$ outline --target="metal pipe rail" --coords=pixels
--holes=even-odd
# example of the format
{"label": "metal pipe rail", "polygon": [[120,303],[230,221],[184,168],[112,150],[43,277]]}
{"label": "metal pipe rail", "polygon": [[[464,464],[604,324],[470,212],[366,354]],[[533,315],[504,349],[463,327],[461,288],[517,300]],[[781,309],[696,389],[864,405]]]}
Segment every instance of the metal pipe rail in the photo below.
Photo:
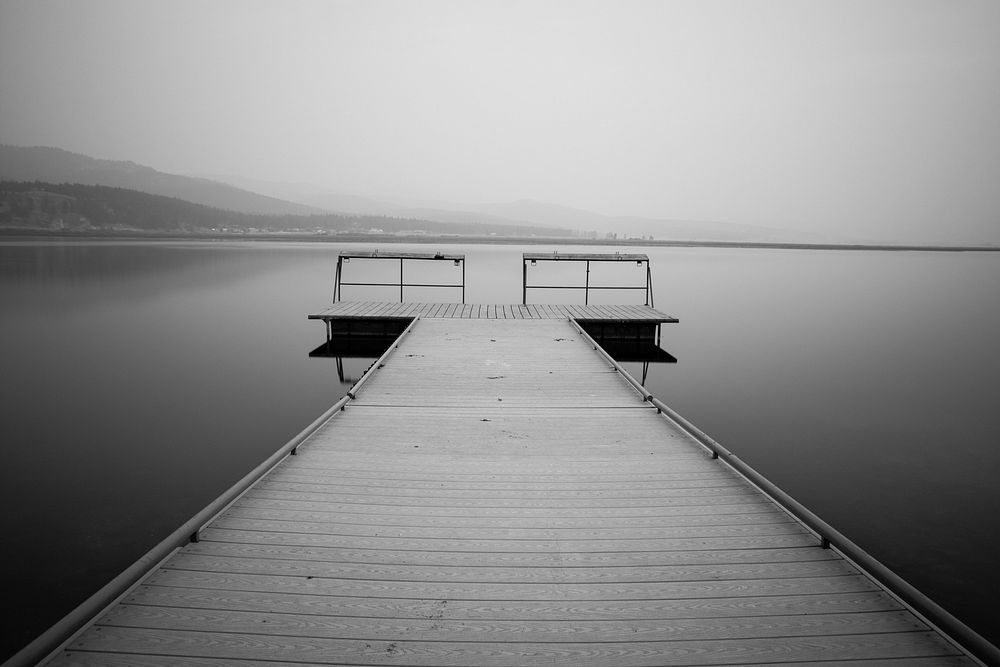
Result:
{"label": "metal pipe rail", "polygon": [[129,567],[92,595],[54,625],[3,663],[3,667],[27,667],[45,662],[61,650],[111,605],[121,599],[185,544],[198,541],[199,532],[289,455],[295,455],[298,448],[322,426],[347,407],[360,388],[383,363],[411,330],[420,317],[415,317],[393,343],[343,397],[304,429],[189,520],[156,545]]}
{"label": "metal pipe rail", "polygon": [[[589,304],[589,294],[591,290],[643,290],[645,294],[645,305],[652,307],[653,303],[651,272],[648,256],[642,254],[572,253],[561,254],[557,253],[522,253],[522,303],[527,306],[527,294],[529,289],[559,289],[580,290],[584,291],[584,305]],[[529,264],[534,267],[538,261],[576,261],[585,263],[585,285],[548,285],[528,284],[527,273]],[[646,264],[645,286],[628,286],[590,285],[591,262],[633,262],[639,265]]]}
{"label": "metal pipe rail", "polygon": [[777,503],[780,507],[800,521],[819,538],[823,548],[833,548],[900,600],[927,623],[936,628],[960,648],[987,665],[1000,665],[1000,650],[975,631],[917,589],[796,500],[703,431],[654,396],[596,342],[575,319],[570,318],[576,329],[593,348],[630,384],[634,387],[643,399],[680,427],[717,459],[723,462]]}
{"label": "metal pipe rail", "polygon": [[586,343],[592,346],[595,351],[601,356],[638,392],[644,401],[648,402],[653,398],[651,393],[646,390],[644,386],[633,377],[598,343],[590,336],[579,322],[574,318],[570,317],[569,320],[579,334],[583,336]]}
{"label": "metal pipe rail", "polygon": [[357,392],[360,388],[383,364],[390,354],[400,343],[405,336],[409,334],[420,318],[417,314],[407,326],[399,335],[393,343],[367,370],[362,376],[346,394],[349,399],[355,399]]}
{"label": "metal pipe rail", "polygon": [[[461,303],[465,304],[465,278],[466,272],[464,255],[437,253],[383,252],[374,251],[370,252],[341,253],[338,257],[335,273],[334,294],[333,303],[341,300],[342,286],[366,286],[399,287],[400,302],[404,302],[404,288],[408,287],[461,289]],[[461,266],[462,274],[460,283],[407,283],[404,279],[404,262],[413,260],[452,261],[457,266]],[[347,282],[343,280],[343,265],[352,259],[359,259],[396,260],[399,264],[399,282]]]}

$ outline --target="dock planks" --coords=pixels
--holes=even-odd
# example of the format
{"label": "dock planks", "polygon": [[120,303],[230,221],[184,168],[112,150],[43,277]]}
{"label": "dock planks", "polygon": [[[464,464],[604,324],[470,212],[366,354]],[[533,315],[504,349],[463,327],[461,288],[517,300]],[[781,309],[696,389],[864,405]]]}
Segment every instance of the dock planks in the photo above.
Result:
{"label": "dock planks", "polygon": [[377,319],[408,319],[419,316],[423,318],[510,319],[564,319],[573,318],[586,322],[676,323],[677,319],[646,305],[624,305],[608,306],[594,305],[520,304],[477,304],[340,301],[307,316],[311,319],[324,320]]}
{"label": "dock planks", "polygon": [[848,664],[975,665],[834,551],[821,548],[816,538],[748,483],[702,452],[686,435],[658,414],[562,320],[499,318],[505,308],[484,309],[487,319],[472,319],[456,308],[444,310],[445,317],[422,319],[345,409],[209,525],[198,542],[181,549],[57,656],[56,665],[328,665],[695,665]]}

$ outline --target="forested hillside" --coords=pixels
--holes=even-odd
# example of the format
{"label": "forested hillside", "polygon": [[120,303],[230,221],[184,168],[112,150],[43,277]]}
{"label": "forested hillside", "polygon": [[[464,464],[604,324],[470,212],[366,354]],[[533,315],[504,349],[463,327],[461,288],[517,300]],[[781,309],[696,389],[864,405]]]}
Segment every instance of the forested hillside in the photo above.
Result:
{"label": "forested hillside", "polygon": [[0,181],[40,181],[50,183],[72,183],[122,188],[175,198],[203,205],[254,214],[277,215],[305,215],[329,211],[255,193],[212,180],[167,173],[129,161],[104,160],[51,147],[27,147],[0,145]]}
{"label": "forested hillside", "polygon": [[0,227],[45,230],[97,230],[118,231],[137,230],[175,232],[231,231],[305,231],[325,233],[350,232],[480,235],[517,236],[570,236],[566,229],[498,224],[446,223],[415,219],[378,216],[327,214],[311,215],[256,215],[196,204],[179,199],[126,189],[91,185],[0,181]]}

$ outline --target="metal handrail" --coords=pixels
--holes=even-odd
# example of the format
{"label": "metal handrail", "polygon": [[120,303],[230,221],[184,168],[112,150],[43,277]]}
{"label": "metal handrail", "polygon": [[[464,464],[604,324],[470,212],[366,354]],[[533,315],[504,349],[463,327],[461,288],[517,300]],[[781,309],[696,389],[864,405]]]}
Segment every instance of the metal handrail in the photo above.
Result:
{"label": "metal handrail", "polygon": [[[455,255],[439,253],[428,253],[380,252],[375,251],[362,253],[341,253],[338,257],[335,273],[334,292],[333,303],[341,300],[341,286],[362,286],[399,287],[400,302],[404,302],[404,288],[408,287],[461,289],[461,303],[465,304],[465,279],[466,271],[464,255]],[[409,283],[404,280],[404,262],[415,260],[438,260],[453,261],[456,266],[461,266],[462,271],[461,283]],[[343,265],[351,259],[360,259],[395,260],[399,262],[399,280],[395,282],[348,282],[343,280]]]}
{"label": "metal handrail", "polygon": [[652,398],[652,394],[646,390],[644,386],[628,373],[626,369],[616,360],[591,336],[586,331],[576,318],[570,317],[569,322],[573,325],[577,332],[583,336],[586,343],[592,346],[594,350],[608,362],[640,395],[643,401],[647,402]]}
{"label": "metal handrail", "polygon": [[712,457],[723,462],[764,493],[818,536],[824,548],[833,548],[902,601],[915,613],[946,636],[959,647],[987,665],[1000,665],[1000,650],[986,639],[917,589],[781,489],[745,462],[667,405],[655,397],[638,382],[591,337],[574,318],[570,318],[576,329],[593,348],[610,363],[625,380],[648,402],[687,433],[697,442],[712,453]]}
{"label": "metal handrail", "polygon": [[360,388],[384,362],[416,324],[419,316],[414,318],[393,343],[343,397],[289,441],[199,512],[156,545],[129,567],[92,595],[54,625],[3,663],[3,667],[26,667],[43,663],[60,651],[112,604],[129,592],[186,543],[198,541],[200,531],[289,455],[295,455],[298,448],[322,426],[347,407]]}
{"label": "metal handrail", "polygon": [[[653,307],[652,285],[650,264],[648,256],[640,254],[628,254],[624,255],[620,253],[610,254],[584,254],[572,253],[566,254],[522,253],[522,304],[527,305],[527,294],[529,289],[561,289],[580,290],[584,292],[584,304],[589,305],[589,294],[591,290],[645,290],[645,305]],[[585,285],[549,285],[527,284],[527,271],[529,263],[534,267],[538,261],[577,261],[585,263]],[[630,262],[634,261],[639,265],[646,264],[645,286],[611,286],[607,285],[595,286],[590,283],[590,268],[591,262]]]}
{"label": "metal handrail", "polygon": [[353,400],[361,386],[368,381],[373,374],[381,367],[392,351],[397,348],[404,336],[408,335],[419,320],[421,315],[416,315],[412,320],[408,326],[402,331],[392,344],[367,370],[351,389],[347,392],[346,396]]}
{"label": "metal handrail", "polygon": [[646,286],[602,286],[588,285],[584,286],[572,285],[528,285],[528,289],[562,289],[585,290],[598,290],[602,289],[609,290],[647,290]]}

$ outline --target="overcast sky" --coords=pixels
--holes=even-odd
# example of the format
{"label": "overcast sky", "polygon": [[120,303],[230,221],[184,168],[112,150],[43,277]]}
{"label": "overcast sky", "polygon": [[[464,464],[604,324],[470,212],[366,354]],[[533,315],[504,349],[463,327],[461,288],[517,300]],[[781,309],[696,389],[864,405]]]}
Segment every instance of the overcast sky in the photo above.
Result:
{"label": "overcast sky", "polygon": [[995,0],[590,2],[252,1],[0,0],[0,143],[55,146],[103,158],[131,160],[173,173],[236,174],[265,180],[315,183],[343,193],[478,202],[531,198],[608,213],[762,224],[853,237],[1000,242],[1000,3]]}

